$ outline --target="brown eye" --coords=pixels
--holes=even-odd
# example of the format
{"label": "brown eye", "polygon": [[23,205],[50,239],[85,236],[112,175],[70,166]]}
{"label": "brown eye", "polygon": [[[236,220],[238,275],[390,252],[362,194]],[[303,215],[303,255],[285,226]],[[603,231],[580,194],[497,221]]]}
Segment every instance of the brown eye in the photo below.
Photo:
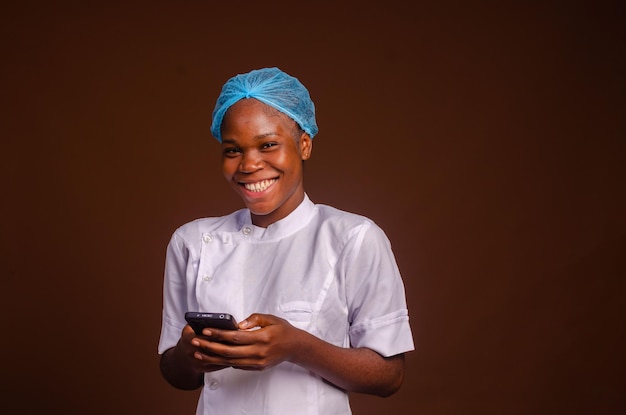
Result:
{"label": "brown eye", "polygon": [[240,152],[240,150],[238,148],[234,147],[226,147],[228,148],[224,148],[223,151],[224,156],[230,157],[234,157],[238,155]]}

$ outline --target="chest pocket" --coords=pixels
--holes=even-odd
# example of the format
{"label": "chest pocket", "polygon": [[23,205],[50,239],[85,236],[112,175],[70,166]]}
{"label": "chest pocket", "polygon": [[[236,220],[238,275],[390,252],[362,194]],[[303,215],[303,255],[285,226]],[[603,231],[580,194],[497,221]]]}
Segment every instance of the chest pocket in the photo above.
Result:
{"label": "chest pocket", "polygon": [[300,329],[307,329],[313,319],[314,311],[314,303],[305,301],[291,301],[289,302],[278,304],[278,316],[287,320],[294,326]]}

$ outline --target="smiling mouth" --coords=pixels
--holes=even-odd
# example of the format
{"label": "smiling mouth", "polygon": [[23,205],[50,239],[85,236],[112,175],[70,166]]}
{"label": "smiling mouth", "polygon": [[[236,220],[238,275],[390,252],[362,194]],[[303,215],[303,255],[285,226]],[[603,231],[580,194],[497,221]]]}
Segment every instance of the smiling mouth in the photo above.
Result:
{"label": "smiling mouth", "polygon": [[269,187],[274,183],[275,183],[277,179],[271,179],[267,180],[263,180],[258,182],[252,183],[243,183],[244,188],[249,191],[254,192],[261,192],[265,190]]}

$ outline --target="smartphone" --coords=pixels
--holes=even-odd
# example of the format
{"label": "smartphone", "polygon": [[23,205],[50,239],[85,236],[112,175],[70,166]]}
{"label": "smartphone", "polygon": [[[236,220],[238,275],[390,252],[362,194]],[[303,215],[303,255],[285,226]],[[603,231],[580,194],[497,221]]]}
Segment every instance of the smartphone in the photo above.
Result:
{"label": "smartphone", "polygon": [[237,322],[233,316],[227,313],[216,313],[194,312],[185,312],[185,319],[197,335],[202,335],[202,330],[205,328],[213,328],[233,330],[237,330],[238,326]]}

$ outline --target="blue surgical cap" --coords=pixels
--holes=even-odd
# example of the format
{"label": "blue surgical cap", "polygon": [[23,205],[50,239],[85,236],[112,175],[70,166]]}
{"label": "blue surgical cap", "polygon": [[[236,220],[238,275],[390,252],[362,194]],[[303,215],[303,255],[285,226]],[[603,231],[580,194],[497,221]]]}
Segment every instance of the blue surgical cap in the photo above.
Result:
{"label": "blue surgical cap", "polygon": [[296,78],[289,75],[277,68],[273,67],[260,69],[237,75],[229,79],[223,86],[212,115],[212,121],[211,132],[216,139],[221,142],[221,127],[224,116],[227,110],[238,101],[245,98],[254,98],[278,110],[291,118],[312,138],[317,134],[318,130],[315,118],[315,107],[305,86]]}

